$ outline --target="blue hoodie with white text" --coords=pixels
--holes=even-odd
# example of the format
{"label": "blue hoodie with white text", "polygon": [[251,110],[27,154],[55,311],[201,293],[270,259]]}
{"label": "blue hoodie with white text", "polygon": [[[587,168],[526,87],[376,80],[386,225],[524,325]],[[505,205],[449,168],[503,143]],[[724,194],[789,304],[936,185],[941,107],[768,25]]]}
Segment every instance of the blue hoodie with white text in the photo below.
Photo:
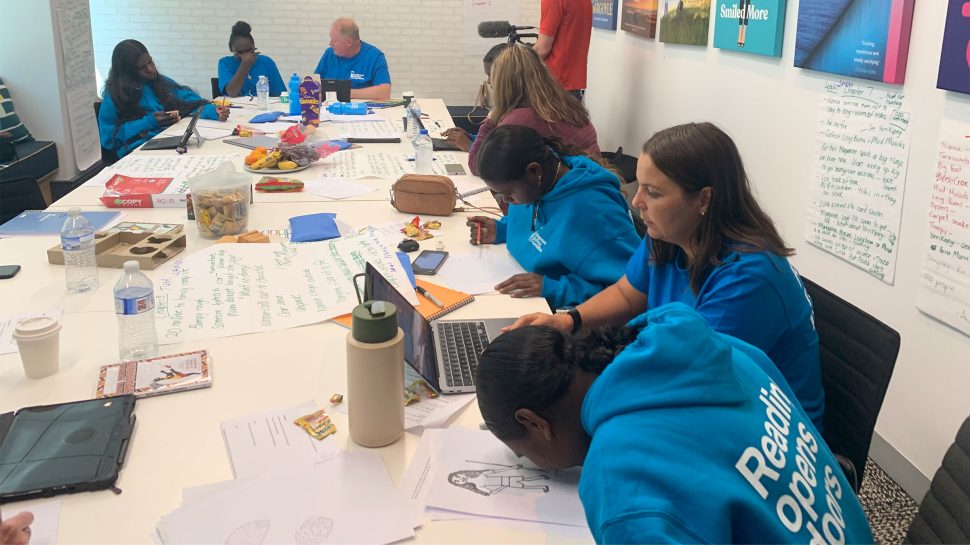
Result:
{"label": "blue hoodie with white text", "polygon": [[591,531],[598,543],[873,543],[873,538],[863,511],[835,459],[775,366],[758,348],[712,330],[698,313],[679,302],[656,308],[630,322],[630,326],[642,328],[636,340],[624,349],[591,385],[582,406],[582,422],[592,441],[583,467],[579,490]]}
{"label": "blue hoodie with white text", "polygon": [[507,215],[497,222],[495,243],[506,243],[508,251],[524,269],[543,276],[541,293],[553,309],[578,305],[621,278],[627,264],[641,240],[634,228],[626,201],[619,189],[617,176],[586,156],[562,156],[563,163],[570,169],[537,204],[538,214],[534,232],[531,228],[535,204],[510,204]]}

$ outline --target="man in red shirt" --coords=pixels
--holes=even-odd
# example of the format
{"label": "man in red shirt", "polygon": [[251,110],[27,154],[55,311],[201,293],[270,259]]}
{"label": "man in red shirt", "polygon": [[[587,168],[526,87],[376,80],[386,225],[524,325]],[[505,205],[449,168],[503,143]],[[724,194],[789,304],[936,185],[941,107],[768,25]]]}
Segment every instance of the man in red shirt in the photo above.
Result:
{"label": "man in red shirt", "polygon": [[549,69],[563,87],[581,100],[587,85],[587,61],[592,25],[592,4],[590,0],[541,0],[541,12],[539,30],[539,37],[534,47],[535,52],[542,58]]}

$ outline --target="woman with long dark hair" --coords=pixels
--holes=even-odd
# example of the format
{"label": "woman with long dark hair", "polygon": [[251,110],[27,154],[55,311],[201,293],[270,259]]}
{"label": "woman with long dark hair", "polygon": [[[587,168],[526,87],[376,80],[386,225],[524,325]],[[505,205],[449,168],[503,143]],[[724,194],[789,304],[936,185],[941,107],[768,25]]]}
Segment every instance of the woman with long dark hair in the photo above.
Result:
{"label": "woman with long dark hair", "polygon": [[198,107],[203,107],[201,118],[225,120],[229,113],[228,108],[218,108],[202,98],[192,90],[159,73],[146,47],[136,40],[128,39],[117,44],[112,53],[112,64],[106,81],[98,119],[102,147],[114,151],[120,158],[176,122],[182,117],[188,116]]}
{"label": "woman with long dark hair", "polygon": [[578,305],[618,280],[640,240],[632,223],[627,204],[619,188],[619,179],[598,160],[586,156],[584,152],[553,137],[544,137],[532,128],[515,125],[504,125],[493,130],[481,146],[477,169],[488,187],[501,199],[509,202],[508,215],[498,220],[477,215],[468,219],[471,243],[505,243],[509,252],[527,272],[513,276],[495,287],[499,291],[517,297],[544,297],[553,309]]}
{"label": "woman with long dark hair", "polygon": [[574,336],[550,327],[531,326],[513,330],[494,339],[484,351],[477,373],[477,400],[487,428],[517,455],[526,457],[542,469],[555,469],[583,466],[578,489],[589,527],[597,543],[873,543],[866,516],[835,458],[773,363],[758,349],[731,336],[715,332],[697,312],[680,303],[670,303],[638,317],[627,326],[595,329]]}
{"label": "woman with long dark hair", "polygon": [[659,131],[644,144],[637,166],[638,191],[633,201],[647,227],[647,234],[626,267],[624,277],[567,314],[523,316],[513,327],[528,324],[547,324],[569,332],[584,327],[622,324],[646,311],[671,302],[680,302],[693,306],[716,331],[732,335],[763,350],[780,370],[816,426],[821,429],[824,403],[818,345],[811,304],[798,275],[786,258],[795,252],[785,244],[771,220],[754,199],[738,149],[728,135],[711,123],[689,123]]}
{"label": "woman with long dark hair", "polygon": [[260,53],[256,48],[250,25],[243,21],[237,21],[232,27],[229,42],[229,49],[232,54],[221,58],[218,63],[217,72],[220,92],[229,97],[244,96],[256,97],[256,85],[260,76],[266,76],[269,84],[269,95],[275,97],[280,95],[286,88],[275,61],[269,57]]}

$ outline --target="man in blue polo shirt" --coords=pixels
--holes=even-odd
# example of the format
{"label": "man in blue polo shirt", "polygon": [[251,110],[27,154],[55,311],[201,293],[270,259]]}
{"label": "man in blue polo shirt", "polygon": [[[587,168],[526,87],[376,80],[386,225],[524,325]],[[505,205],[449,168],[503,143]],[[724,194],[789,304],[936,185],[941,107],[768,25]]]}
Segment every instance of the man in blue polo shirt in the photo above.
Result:
{"label": "man in blue polo shirt", "polygon": [[385,55],[376,47],[360,40],[359,28],[353,20],[347,17],[335,20],[330,29],[330,47],[326,50],[314,71],[322,78],[347,80],[351,80],[351,98],[370,100],[386,100],[390,98],[391,82]]}

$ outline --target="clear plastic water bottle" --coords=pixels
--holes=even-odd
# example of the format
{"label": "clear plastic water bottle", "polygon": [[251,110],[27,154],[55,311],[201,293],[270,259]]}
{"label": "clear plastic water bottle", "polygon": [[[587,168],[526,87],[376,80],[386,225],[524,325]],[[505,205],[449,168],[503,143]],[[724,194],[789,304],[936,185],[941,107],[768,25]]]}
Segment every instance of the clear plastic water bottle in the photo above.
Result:
{"label": "clear plastic water bottle", "polygon": [[419,134],[420,127],[422,126],[420,121],[421,115],[421,109],[416,98],[412,98],[407,107],[408,117],[408,138],[414,143]]}
{"label": "clear plastic water bottle", "polygon": [[60,234],[65,266],[66,286],[69,292],[76,293],[86,292],[97,288],[99,284],[95,252],[94,229],[88,220],[81,213],[80,208],[69,208],[69,216],[63,225]]}
{"label": "clear plastic water bottle", "polygon": [[301,82],[299,76],[295,73],[293,73],[288,84],[289,102],[289,115],[301,115],[300,96],[300,92],[299,87]]}
{"label": "clear plastic water bottle", "polygon": [[269,84],[267,76],[262,75],[258,77],[256,86],[257,100],[257,108],[260,110],[268,110],[269,104]]}
{"label": "clear plastic water bottle", "polygon": [[419,135],[414,141],[415,155],[415,172],[419,174],[433,174],[433,142],[426,129],[421,129]]}
{"label": "clear plastic water bottle", "polygon": [[119,332],[119,356],[123,361],[127,361],[155,356],[158,350],[158,341],[155,323],[154,306],[154,293],[152,281],[140,270],[138,261],[126,261],[124,265],[124,273],[114,287],[115,312],[118,318]]}

